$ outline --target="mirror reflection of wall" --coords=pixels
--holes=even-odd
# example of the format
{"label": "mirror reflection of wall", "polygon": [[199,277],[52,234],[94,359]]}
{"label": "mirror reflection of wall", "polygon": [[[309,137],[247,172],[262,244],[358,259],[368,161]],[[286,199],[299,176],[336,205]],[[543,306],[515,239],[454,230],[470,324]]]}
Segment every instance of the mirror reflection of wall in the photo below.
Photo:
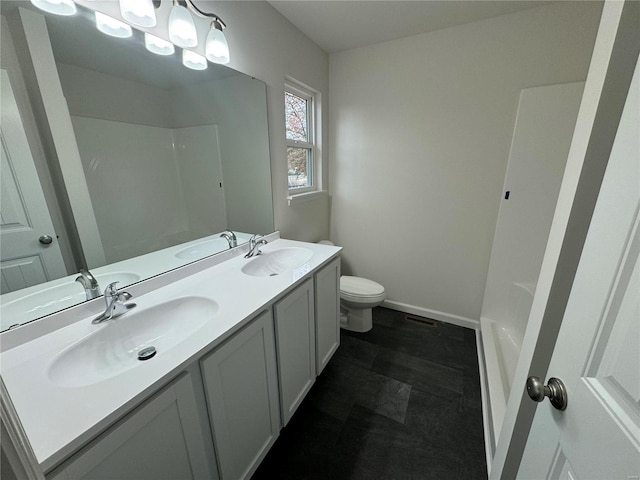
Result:
{"label": "mirror reflection of wall", "polygon": [[[73,282],[80,267],[95,269],[136,257],[218,234],[226,229],[249,233],[273,232],[273,220],[265,84],[221,65],[209,64],[207,71],[197,72],[183,68],[178,55],[163,58],[146,51],[140,37],[122,41],[99,33],[86,14],[72,17],[48,16],[27,7],[27,2],[2,2],[2,67],[9,73],[34,160],[46,202],[64,259],[70,288],[83,289]],[[122,278],[137,281],[227,248],[226,243],[209,243],[206,248],[189,250],[189,256],[173,254],[165,264],[157,253],[153,255],[155,270]],[[10,287],[5,280],[6,267],[13,259],[2,248],[2,294],[3,307],[18,294],[33,295],[40,291],[31,283]],[[36,283],[54,280],[60,273],[36,279]]]}
{"label": "mirror reflection of wall", "polygon": [[[215,123],[192,126],[175,124],[171,106],[181,103],[182,91],[166,91],[74,66],[57,64],[69,108],[82,163],[107,263],[111,263],[147,253],[223,231],[227,226],[218,127]],[[139,98],[135,106],[123,104],[111,115],[97,116],[94,112],[108,112],[110,105],[118,104],[111,99],[122,89]],[[168,112],[149,121],[137,112],[148,112],[151,101]],[[96,86],[103,92],[100,96],[84,95]],[[133,192],[137,198],[135,205],[131,203]],[[90,268],[101,266],[89,264]]]}

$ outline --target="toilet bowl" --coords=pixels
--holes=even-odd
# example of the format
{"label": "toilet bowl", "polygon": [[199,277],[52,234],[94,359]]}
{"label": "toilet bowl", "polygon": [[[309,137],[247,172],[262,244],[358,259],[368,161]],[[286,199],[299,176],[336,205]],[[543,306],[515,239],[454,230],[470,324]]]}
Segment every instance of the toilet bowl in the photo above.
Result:
{"label": "toilet bowl", "polygon": [[[382,303],[386,297],[386,293],[383,286],[374,281],[360,277],[343,275],[340,279],[340,325],[343,329],[360,333],[367,332],[372,329],[372,309]],[[318,243],[332,245],[334,244],[326,240]]]}
{"label": "toilet bowl", "polygon": [[341,328],[356,332],[366,332],[372,329],[372,309],[382,303],[386,297],[386,294],[383,286],[371,280],[359,277],[351,276],[341,276],[340,281],[341,314],[340,323]]}

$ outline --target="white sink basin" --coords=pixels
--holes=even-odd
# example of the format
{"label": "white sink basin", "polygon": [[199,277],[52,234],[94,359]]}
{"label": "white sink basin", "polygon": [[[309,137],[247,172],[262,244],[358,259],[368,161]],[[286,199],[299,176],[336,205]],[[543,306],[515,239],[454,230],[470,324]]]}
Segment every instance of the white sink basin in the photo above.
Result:
{"label": "white sink basin", "polygon": [[264,252],[250,261],[241,268],[242,272],[248,275],[261,277],[274,276],[297,269],[305,264],[311,259],[313,255],[312,251],[306,248],[291,247],[289,248],[284,248],[268,252]]}
{"label": "white sink basin", "polygon": [[98,383],[132,368],[153,361],[153,359],[142,361],[138,359],[138,352],[148,347],[155,347],[157,355],[161,355],[195,333],[214,317],[219,308],[216,302],[200,297],[183,297],[144,309],[139,306],[119,317],[96,326],[96,331],[68,347],[57,356],[49,367],[48,376],[52,383],[65,387],[77,387]]}
{"label": "white sink basin", "polygon": [[[86,301],[86,295],[82,286],[75,281],[75,276],[68,281],[30,294],[2,304],[2,330],[14,324],[21,324]],[[129,272],[116,272],[95,276],[102,291],[109,283],[119,281],[118,287],[122,288],[140,280],[140,276]]]}
{"label": "white sink basin", "polygon": [[215,238],[193,244],[177,252],[174,256],[180,259],[193,261],[221,252],[228,249],[229,245],[226,239],[222,238]]}

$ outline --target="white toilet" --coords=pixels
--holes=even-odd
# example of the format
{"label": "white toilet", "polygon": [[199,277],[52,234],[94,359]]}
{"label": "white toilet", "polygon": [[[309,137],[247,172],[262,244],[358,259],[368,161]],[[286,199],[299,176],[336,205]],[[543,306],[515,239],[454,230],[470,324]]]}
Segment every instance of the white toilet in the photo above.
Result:
{"label": "white toilet", "polygon": [[340,323],[342,328],[352,331],[359,332],[366,332],[372,329],[372,309],[382,303],[386,297],[384,287],[376,282],[364,278],[352,276],[341,276],[340,281],[341,313]]}
{"label": "white toilet", "polygon": [[[342,275],[340,279],[340,291],[341,303],[340,324],[341,328],[356,332],[366,332],[372,329],[372,309],[382,303],[386,297],[386,293],[383,286],[371,280],[359,277]],[[329,245],[333,245],[331,241],[324,240],[318,243]]]}

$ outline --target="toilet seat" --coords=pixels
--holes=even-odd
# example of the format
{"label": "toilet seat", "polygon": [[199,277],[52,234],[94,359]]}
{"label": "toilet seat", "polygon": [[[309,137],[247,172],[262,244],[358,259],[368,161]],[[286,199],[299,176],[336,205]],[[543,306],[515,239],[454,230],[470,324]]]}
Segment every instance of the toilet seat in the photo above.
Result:
{"label": "toilet seat", "polygon": [[340,295],[343,300],[349,301],[355,303],[361,303],[382,302],[386,296],[384,287],[376,282],[368,279],[352,276],[341,276],[340,281]]}

